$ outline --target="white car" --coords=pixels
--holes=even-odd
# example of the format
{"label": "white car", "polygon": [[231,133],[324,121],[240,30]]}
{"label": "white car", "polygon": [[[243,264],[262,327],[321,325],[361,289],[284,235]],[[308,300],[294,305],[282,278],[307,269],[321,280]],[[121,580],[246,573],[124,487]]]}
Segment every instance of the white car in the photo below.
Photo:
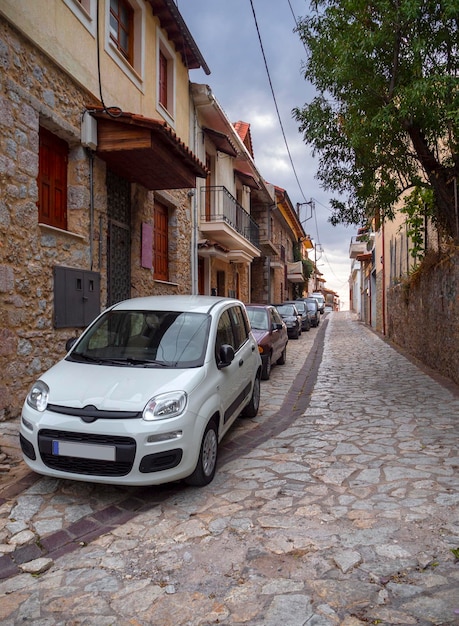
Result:
{"label": "white car", "polygon": [[257,414],[260,397],[261,360],[244,305],[239,300],[201,296],[154,296],[129,300],[113,305],[99,316],[78,339],[68,342],[66,357],[41,376],[31,389],[23,405],[20,438],[24,460],[33,471],[48,476],[92,482],[131,485],[159,484],[182,479],[193,485],[206,485],[212,480],[216,469],[218,444],[240,413],[252,418]]}
{"label": "white car", "polygon": [[325,298],[323,294],[319,292],[314,292],[310,295],[317,300],[319,306],[319,310],[321,314],[324,314],[325,308]]}

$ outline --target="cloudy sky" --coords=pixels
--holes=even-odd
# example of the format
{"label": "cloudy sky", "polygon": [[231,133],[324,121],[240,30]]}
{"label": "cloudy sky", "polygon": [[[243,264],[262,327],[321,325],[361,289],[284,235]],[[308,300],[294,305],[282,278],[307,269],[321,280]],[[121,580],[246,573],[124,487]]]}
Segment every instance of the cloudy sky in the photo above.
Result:
{"label": "cloudy sky", "polygon": [[307,54],[295,30],[295,20],[307,13],[310,0],[176,0],[177,5],[211,72],[208,77],[202,70],[190,70],[191,81],[208,84],[232,123],[241,120],[250,123],[255,161],[260,172],[266,181],[286,189],[293,204],[314,201],[315,210],[312,214],[307,205],[302,208],[305,230],[317,244],[317,265],[326,280],[325,286],[339,293],[342,310],[349,307],[348,280],[350,270],[349,243],[357,229],[340,226],[334,227],[328,222],[331,212],[329,205],[329,194],[323,191],[315,177],[318,164],[311,154],[311,147],[305,144],[291,113],[292,109],[312,100],[315,90],[302,76],[301,68]]}

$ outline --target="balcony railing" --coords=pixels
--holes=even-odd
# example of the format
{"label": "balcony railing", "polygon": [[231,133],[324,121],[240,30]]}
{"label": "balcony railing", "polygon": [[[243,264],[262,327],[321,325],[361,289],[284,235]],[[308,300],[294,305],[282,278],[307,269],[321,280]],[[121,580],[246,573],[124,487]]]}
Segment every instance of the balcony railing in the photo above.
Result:
{"label": "balcony railing", "polygon": [[241,235],[258,248],[259,246],[259,227],[251,217],[224,186],[201,187],[201,222],[224,222],[230,226]]}
{"label": "balcony railing", "polygon": [[349,253],[349,258],[354,259],[359,255],[367,252],[367,245],[366,241],[362,241],[359,236],[355,237],[351,238]]}

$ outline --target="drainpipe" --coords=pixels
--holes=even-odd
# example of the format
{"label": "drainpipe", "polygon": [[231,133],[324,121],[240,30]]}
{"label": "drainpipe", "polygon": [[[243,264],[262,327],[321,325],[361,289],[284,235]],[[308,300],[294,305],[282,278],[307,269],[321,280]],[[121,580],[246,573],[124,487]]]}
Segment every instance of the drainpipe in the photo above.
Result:
{"label": "drainpipe", "polygon": [[90,268],[91,272],[93,269],[93,249],[94,227],[94,156],[92,150],[87,150],[89,161],[89,181],[90,203],[90,214],[89,237],[89,246]]}
{"label": "drainpipe", "polygon": [[382,234],[382,255],[381,259],[382,265],[382,330],[384,337],[386,334],[386,286],[385,263],[385,236],[384,219],[381,224]]}

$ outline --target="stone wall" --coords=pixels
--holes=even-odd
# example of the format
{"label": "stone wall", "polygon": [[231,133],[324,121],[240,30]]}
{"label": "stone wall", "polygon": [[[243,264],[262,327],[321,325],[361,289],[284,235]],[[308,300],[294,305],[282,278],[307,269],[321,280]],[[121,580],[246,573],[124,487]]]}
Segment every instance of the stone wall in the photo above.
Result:
{"label": "stone wall", "polygon": [[[96,157],[92,179],[94,203],[93,238],[91,246],[90,205],[90,159],[80,142],[81,115],[87,105],[96,104],[95,100],[27,40],[4,22],[0,22],[0,180],[0,348],[0,421],[17,417],[30,385],[46,370],[65,355],[65,339],[81,332],[81,328],[54,328],[54,298],[53,267],[57,265],[99,272],[101,283],[100,305],[105,308],[107,300],[107,200],[105,163]],[[187,190],[152,192],[133,184],[131,188],[132,207],[131,234],[131,296],[179,293],[191,293],[191,211]],[[38,223],[37,190],[39,131],[41,124],[64,140],[69,146],[68,173],[67,232]],[[141,230],[143,221],[153,224],[155,196],[169,209],[169,282],[154,281],[152,269],[141,266]]]}
{"label": "stone wall", "polygon": [[435,263],[426,264],[423,271],[416,273],[410,282],[402,282],[388,290],[387,305],[387,333],[390,340],[439,373],[459,384],[459,251],[457,250]]}

